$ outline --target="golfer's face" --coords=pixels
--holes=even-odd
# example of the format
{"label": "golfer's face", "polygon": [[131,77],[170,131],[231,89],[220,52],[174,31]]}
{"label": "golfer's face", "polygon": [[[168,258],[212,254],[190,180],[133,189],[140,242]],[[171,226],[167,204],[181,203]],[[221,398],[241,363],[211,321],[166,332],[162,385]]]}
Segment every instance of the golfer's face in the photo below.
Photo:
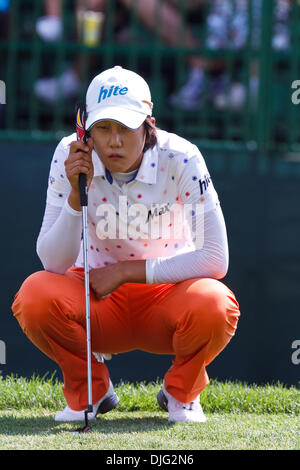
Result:
{"label": "golfer's face", "polygon": [[143,149],[145,141],[145,132],[143,123],[139,128],[133,130],[128,128],[114,121],[107,120],[96,123],[91,129],[90,134],[94,141],[94,147],[104,166],[111,172],[127,172],[135,170],[140,166],[143,156]]}

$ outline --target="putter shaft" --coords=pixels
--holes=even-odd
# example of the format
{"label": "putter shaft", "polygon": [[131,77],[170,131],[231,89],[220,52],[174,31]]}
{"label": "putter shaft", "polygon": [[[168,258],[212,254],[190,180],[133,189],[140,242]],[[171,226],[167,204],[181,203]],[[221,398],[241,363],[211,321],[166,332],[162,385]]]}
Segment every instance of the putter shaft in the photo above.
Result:
{"label": "putter shaft", "polygon": [[88,412],[92,412],[92,394],[91,359],[91,343],[90,320],[90,303],[89,280],[88,252],[88,242],[87,229],[88,231],[87,222],[87,206],[83,206],[82,209],[83,243],[84,265],[85,292],[85,298],[86,320],[86,328],[87,350],[87,365],[88,387]]}

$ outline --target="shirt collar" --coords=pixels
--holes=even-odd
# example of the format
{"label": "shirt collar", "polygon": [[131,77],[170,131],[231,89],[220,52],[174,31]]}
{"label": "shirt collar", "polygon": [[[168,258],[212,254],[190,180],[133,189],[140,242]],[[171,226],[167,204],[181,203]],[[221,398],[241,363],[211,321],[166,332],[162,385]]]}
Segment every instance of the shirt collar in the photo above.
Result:
{"label": "shirt collar", "polygon": [[94,167],[94,176],[104,176],[105,174],[105,168],[103,164],[95,150],[93,150],[92,153],[92,159]]}
{"label": "shirt collar", "polygon": [[138,173],[136,177],[137,180],[143,183],[151,184],[155,184],[157,180],[157,176],[158,158],[157,145],[153,149],[149,149],[144,153],[143,157]]}
{"label": "shirt collar", "polygon": [[[155,184],[157,180],[158,154],[156,146],[152,149],[149,149],[144,153],[142,161],[135,179],[143,183],[150,184]],[[110,172],[105,167],[95,151],[94,149],[92,152],[92,157],[94,168],[94,177],[99,176],[105,176],[108,181],[112,184],[112,177]]]}

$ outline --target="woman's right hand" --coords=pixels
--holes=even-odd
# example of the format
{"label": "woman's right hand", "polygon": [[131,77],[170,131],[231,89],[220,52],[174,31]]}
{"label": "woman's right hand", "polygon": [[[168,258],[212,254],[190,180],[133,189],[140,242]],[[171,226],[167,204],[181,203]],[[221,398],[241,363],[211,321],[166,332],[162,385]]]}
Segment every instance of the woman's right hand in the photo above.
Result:
{"label": "woman's right hand", "polygon": [[80,200],[79,183],[79,174],[83,173],[87,175],[87,186],[89,189],[94,173],[94,169],[92,159],[92,152],[94,144],[93,139],[89,137],[87,140],[87,144],[81,141],[73,141],[70,146],[70,149],[68,157],[65,161],[65,167],[66,175],[69,181],[72,188],[68,201],[71,207],[76,210],[81,210]]}

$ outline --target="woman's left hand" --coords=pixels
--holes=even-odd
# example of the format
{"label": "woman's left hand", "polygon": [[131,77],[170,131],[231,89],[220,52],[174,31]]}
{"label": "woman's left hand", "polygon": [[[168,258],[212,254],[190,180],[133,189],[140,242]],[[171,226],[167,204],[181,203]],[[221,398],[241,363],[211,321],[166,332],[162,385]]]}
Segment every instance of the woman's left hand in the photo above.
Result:
{"label": "woman's left hand", "polygon": [[90,286],[94,293],[97,298],[100,299],[108,295],[122,285],[125,281],[124,275],[122,267],[122,263],[114,263],[102,268],[92,269],[89,273]]}
{"label": "woman's left hand", "polygon": [[97,298],[100,299],[110,294],[123,284],[128,282],[141,283],[146,283],[146,260],[135,260],[133,261],[123,261],[109,265],[105,267],[90,270],[89,274],[90,280],[90,285]]}

